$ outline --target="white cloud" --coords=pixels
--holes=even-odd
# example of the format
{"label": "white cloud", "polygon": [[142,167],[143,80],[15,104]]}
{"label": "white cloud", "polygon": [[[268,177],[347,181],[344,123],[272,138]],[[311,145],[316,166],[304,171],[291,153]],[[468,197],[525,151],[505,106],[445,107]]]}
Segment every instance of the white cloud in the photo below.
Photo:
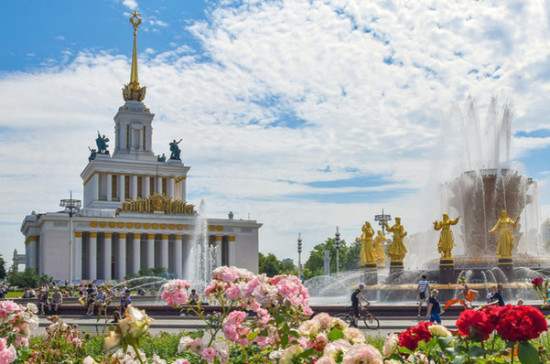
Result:
{"label": "white cloud", "polygon": [[125,6],[130,10],[135,10],[139,8],[137,1],[133,0],[123,0],[122,3]]}
{"label": "white cloud", "polygon": [[[204,195],[210,216],[225,216],[232,209],[237,219],[251,217],[265,224],[260,233],[262,252],[274,252],[280,257],[295,257],[297,232],[303,232],[305,252],[332,235],[337,224],[347,242],[359,235],[361,224],[383,209],[395,216],[400,214],[408,231],[424,231],[439,213],[433,190],[425,192],[424,186],[433,187],[441,178],[439,167],[445,164],[440,127],[452,102],[464,100],[469,94],[477,96],[481,118],[492,95],[513,102],[516,119],[512,129],[528,131],[548,128],[547,96],[550,85],[547,6],[533,2],[410,2],[398,5],[390,1],[339,1],[311,2],[291,1],[251,2],[237,8],[221,6],[212,9],[207,21],[189,27],[202,43],[204,54],[179,43],[173,51],[160,54],[148,49],[139,60],[140,83],[149,88],[145,102],[154,114],[154,148],[157,154],[168,152],[168,141],[182,137],[182,160],[191,167],[187,190],[194,204]],[[11,191],[0,214],[0,230],[9,240],[2,252],[9,257],[13,248],[23,249],[17,226],[30,211],[52,211],[69,192],[81,193],[80,171],[84,168],[97,129],[113,138],[113,117],[122,101],[120,88],[129,81],[129,56],[82,53],[65,67],[40,73],[7,75],[0,79],[0,136],[3,173],[0,177],[1,190]],[[391,189],[422,192],[411,194],[385,192],[385,199],[350,200],[347,204],[313,202],[303,196],[309,193],[328,195],[328,191],[301,184],[306,182],[345,179],[368,176],[383,176]],[[518,156],[550,144],[547,139],[514,138],[512,154]],[[338,187],[335,192],[373,193],[388,186]],[[278,122],[302,120],[305,124],[298,128],[281,127]],[[138,6],[135,1],[122,2],[132,10]],[[320,172],[330,165],[330,173]]]}

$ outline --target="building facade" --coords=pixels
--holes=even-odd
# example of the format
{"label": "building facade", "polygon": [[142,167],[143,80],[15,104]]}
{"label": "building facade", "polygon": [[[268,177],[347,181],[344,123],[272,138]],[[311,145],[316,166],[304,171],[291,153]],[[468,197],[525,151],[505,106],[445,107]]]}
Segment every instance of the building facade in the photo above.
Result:
{"label": "building facade", "polygon": [[186,202],[186,184],[189,167],[184,165],[180,158],[179,140],[170,143],[171,156],[158,157],[152,151],[152,124],[154,116],[144,104],[145,87],[139,87],[136,42],[137,29],[141,21],[135,12],[131,22],[134,27],[134,43],[130,83],[123,88],[124,105],[120,107],[114,118],[114,150],[112,154],[108,149],[109,138],[99,133],[96,140],[97,149],[92,149],[88,163],[80,175],[83,182],[83,197],[82,208],[74,208],[71,214],[65,212],[33,213],[25,217],[21,229],[25,239],[25,264],[58,280],[119,280],[130,274],[136,274],[140,269],[162,267],[177,278],[187,278],[196,263],[192,253],[193,246],[205,241],[211,252],[212,265],[233,265],[258,273],[258,245],[260,224],[252,220],[234,220],[230,212],[227,219],[206,218],[196,211],[195,206]]}

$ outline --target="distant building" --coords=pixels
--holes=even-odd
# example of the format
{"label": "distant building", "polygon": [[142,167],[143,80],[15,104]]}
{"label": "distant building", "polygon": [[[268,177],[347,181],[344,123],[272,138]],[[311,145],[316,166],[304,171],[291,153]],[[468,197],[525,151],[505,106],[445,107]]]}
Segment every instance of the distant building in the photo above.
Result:
{"label": "distant building", "polygon": [[287,259],[283,259],[282,262],[283,263],[293,263],[293,259],[289,258],[285,258]]}
{"label": "distant building", "polygon": [[83,182],[83,200],[82,209],[77,209],[71,218],[66,212],[33,213],[25,217],[21,229],[25,239],[25,264],[58,280],[120,280],[130,273],[136,273],[143,268],[163,267],[179,278],[185,278],[190,266],[194,264],[190,254],[194,235],[204,228],[209,246],[215,246],[215,265],[232,265],[245,268],[257,274],[258,269],[258,231],[262,224],[252,220],[235,220],[230,212],[227,219],[205,218],[197,214],[196,207],[186,201],[186,183],[190,167],[183,164],[180,157],[180,140],[170,143],[171,156],[156,156],[152,149],[152,123],[154,116],[144,104],[145,88],[139,86],[135,37],[140,21],[134,14],[134,45],[130,83],[123,88],[124,105],[120,107],[114,118],[115,126],[114,149],[112,156],[108,149],[110,140],[98,132],[95,149],[90,149],[91,153],[88,163],[80,175]]}

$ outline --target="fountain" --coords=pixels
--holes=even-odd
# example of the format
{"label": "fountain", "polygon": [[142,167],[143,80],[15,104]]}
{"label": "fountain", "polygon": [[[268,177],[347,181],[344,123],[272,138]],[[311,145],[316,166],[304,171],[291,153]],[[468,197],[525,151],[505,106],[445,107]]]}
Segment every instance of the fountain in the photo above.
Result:
{"label": "fountain", "polygon": [[[437,167],[438,179],[446,181],[439,186],[441,199],[437,212],[426,211],[439,217],[443,211],[454,217],[460,216],[460,222],[451,228],[457,246],[453,255],[439,258],[427,259],[426,245],[436,249],[439,233],[434,231],[417,234],[416,243],[407,246],[423,250],[418,252],[409,251],[409,257],[415,257],[417,264],[411,268],[389,272],[386,268],[378,270],[378,280],[381,284],[367,286],[367,297],[380,302],[411,303],[415,301],[416,284],[421,274],[426,274],[429,280],[441,290],[440,297],[445,298],[455,295],[460,286],[457,282],[460,277],[465,277],[473,289],[479,290],[483,299],[491,284],[504,283],[511,298],[537,299],[531,288],[530,280],[550,270],[550,257],[542,250],[539,237],[537,182],[521,173],[524,169],[521,164],[510,160],[511,123],[512,115],[508,103],[500,108],[496,99],[491,99],[486,119],[482,122],[477,114],[475,101],[469,97],[464,109],[455,108],[448,119],[439,153],[441,165]],[[365,279],[359,270],[342,274],[335,278],[318,278],[304,283],[312,290],[312,300],[325,296],[333,296],[335,289],[343,294],[342,302],[349,303],[350,288]],[[488,233],[494,227],[503,209],[512,220],[517,216],[522,217],[513,232],[515,245],[510,256],[497,256],[498,234]],[[405,266],[412,261],[405,259]],[[443,175],[446,167],[448,176]],[[460,159],[453,165],[452,160],[456,160]],[[348,291],[342,289],[342,284]]]}
{"label": "fountain", "polygon": [[187,246],[187,250],[184,255],[188,258],[184,264],[184,273],[183,278],[194,288],[199,292],[203,292],[206,286],[209,282],[213,271],[218,264],[218,252],[215,245],[210,243],[207,233],[208,225],[205,210],[205,202],[202,198],[196,217],[195,226],[192,239],[191,244]]}

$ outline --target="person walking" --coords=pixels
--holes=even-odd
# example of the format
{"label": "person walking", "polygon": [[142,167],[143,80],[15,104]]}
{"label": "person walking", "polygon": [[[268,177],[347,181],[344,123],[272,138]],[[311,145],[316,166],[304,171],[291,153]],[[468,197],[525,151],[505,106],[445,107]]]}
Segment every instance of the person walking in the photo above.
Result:
{"label": "person walking", "polygon": [[427,301],[430,295],[430,286],[428,281],[426,275],[422,275],[417,287],[417,291],[416,293],[418,301],[418,312],[417,317],[420,321],[421,315],[421,311],[424,301],[428,305]]}
{"label": "person walking", "polygon": [[440,316],[441,312],[441,307],[439,301],[437,300],[437,296],[439,292],[437,289],[433,289],[430,296],[428,301],[428,305],[426,319],[429,319],[430,322],[436,322],[437,324],[441,324],[441,320]]}

